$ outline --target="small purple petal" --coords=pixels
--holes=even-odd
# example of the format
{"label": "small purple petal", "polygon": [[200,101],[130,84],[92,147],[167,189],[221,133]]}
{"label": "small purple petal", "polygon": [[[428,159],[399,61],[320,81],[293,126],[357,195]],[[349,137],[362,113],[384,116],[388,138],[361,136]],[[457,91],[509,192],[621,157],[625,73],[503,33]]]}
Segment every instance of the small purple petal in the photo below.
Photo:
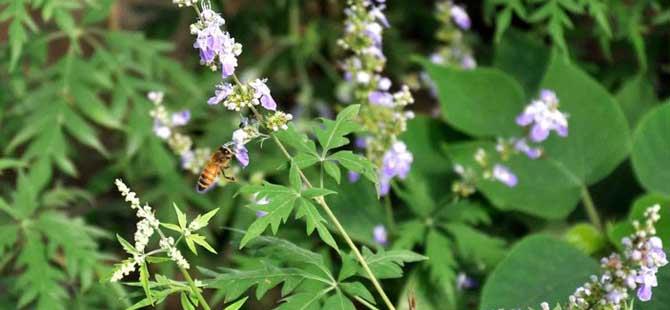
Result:
{"label": "small purple petal", "polygon": [[249,157],[247,148],[243,146],[237,146],[235,150],[235,156],[238,162],[244,167],[246,167],[249,163]]}
{"label": "small purple petal", "polygon": [[467,13],[461,6],[453,5],[450,12],[452,17],[454,21],[460,28],[464,30],[468,30],[471,26],[471,22],[469,17]]}
{"label": "small purple petal", "polygon": [[256,217],[259,218],[266,216],[268,213],[268,212],[260,210],[256,211]]}
{"label": "small purple petal", "polygon": [[263,95],[260,99],[261,105],[266,109],[271,111],[275,111],[277,106],[277,105],[274,99],[269,95]]}
{"label": "small purple petal", "polygon": [[380,224],[380,225],[375,226],[373,230],[373,235],[375,242],[381,245],[386,245],[388,241],[388,235],[386,230],[384,226]]}
{"label": "small purple petal", "polygon": [[392,107],[393,105],[393,95],[387,92],[375,91],[374,91],[369,94],[368,98],[370,102],[370,103],[386,107]]}
{"label": "small purple petal", "polygon": [[533,142],[541,142],[547,139],[547,138],[549,134],[549,130],[544,128],[540,125],[536,123],[532,128],[530,133],[530,137]]}
{"label": "small purple petal", "polygon": [[651,298],[652,294],[652,290],[651,286],[642,284],[637,291],[637,296],[639,300],[644,301],[649,301]]}
{"label": "small purple petal", "polygon": [[522,126],[526,126],[530,124],[533,120],[533,115],[529,113],[523,112],[523,113],[518,116],[517,115],[516,121],[517,125]]}
{"label": "small purple petal", "polygon": [[191,116],[189,110],[183,110],[172,114],[172,124],[175,126],[181,126],[186,125],[189,121]]}
{"label": "small purple petal", "polygon": [[500,164],[496,164],[493,169],[493,177],[497,180],[506,185],[509,187],[514,187],[517,185],[518,181],[516,175],[512,173],[512,172],[509,168],[505,166]]}
{"label": "small purple petal", "polygon": [[358,181],[360,178],[360,174],[356,172],[352,171],[349,171],[348,174],[348,179],[350,183],[354,183]]}

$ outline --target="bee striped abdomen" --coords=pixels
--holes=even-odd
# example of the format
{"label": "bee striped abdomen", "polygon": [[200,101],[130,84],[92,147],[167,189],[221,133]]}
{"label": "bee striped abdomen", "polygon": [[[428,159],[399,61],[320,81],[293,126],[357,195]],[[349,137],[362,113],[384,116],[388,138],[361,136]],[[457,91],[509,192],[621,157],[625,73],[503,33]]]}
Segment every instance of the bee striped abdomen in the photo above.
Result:
{"label": "bee striped abdomen", "polygon": [[219,172],[219,164],[210,162],[203,170],[199,178],[197,186],[197,192],[203,192],[210,188],[215,182]]}

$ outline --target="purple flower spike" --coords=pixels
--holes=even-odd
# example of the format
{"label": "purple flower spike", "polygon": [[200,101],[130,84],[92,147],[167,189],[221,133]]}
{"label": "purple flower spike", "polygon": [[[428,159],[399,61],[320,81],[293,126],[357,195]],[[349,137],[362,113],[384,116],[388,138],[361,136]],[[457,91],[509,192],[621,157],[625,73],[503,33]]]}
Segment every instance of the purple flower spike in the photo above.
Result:
{"label": "purple flower spike", "polygon": [[410,170],[413,160],[413,156],[409,151],[404,143],[400,141],[396,141],[392,146],[384,155],[382,162],[382,166],[380,170],[379,180],[380,184],[380,194],[383,196],[389,193],[391,180],[395,177],[402,179],[406,178]]}
{"label": "purple flower spike", "polygon": [[384,226],[380,224],[380,225],[375,226],[373,230],[373,235],[375,242],[382,246],[387,244],[388,240],[388,235],[386,230]]}
{"label": "purple flower spike", "polygon": [[493,169],[493,177],[497,180],[506,185],[509,187],[514,187],[517,185],[517,181],[518,181],[516,176],[509,168],[505,166],[500,164],[496,164]]}
{"label": "purple flower spike", "polygon": [[249,163],[249,156],[247,148],[245,146],[241,145],[242,146],[237,146],[235,149],[235,156],[238,162],[244,167],[246,167]]}
{"label": "purple flower spike", "polygon": [[465,10],[460,6],[456,5],[453,5],[450,12],[452,17],[454,21],[460,28],[464,30],[468,30],[471,26],[471,22],[469,16]]}

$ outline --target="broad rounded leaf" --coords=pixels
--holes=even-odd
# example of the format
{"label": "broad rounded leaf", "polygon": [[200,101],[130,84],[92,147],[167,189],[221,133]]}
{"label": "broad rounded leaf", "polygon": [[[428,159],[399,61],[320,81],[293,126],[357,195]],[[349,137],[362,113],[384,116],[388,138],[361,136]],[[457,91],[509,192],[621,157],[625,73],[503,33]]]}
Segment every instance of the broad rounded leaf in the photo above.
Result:
{"label": "broad rounded leaf", "polygon": [[626,158],[630,148],[630,141],[628,125],[621,109],[610,94],[599,84],[580,69],[567,61],[563,56],[557,53],[553,58],[541,86],[542,88],[554,90],[560,101],[560,110],[568,114],[569,134],[567,138],[562,138],[552,134],[545,144],[546,153],[552,158],[558,161],[577,178],[588,185],[597,182],[609,174]]}
{"label": "broad rounded leaf", "polygon": [[[558,163],[549,158],[532,160],[521,155],[511,157],[509,161],[501,163],[510,168],[517,177],[519,183],[513,188],[494,180],[480,180],[477,186],[494,205],[502,210],[514,210],[549,219],[562,219],[574,210],[580,198],[581,182],[575,178]],[[492,161],[499,161],[494,157],[496,153],[493,142],[473,142],[451,145],[448,150],[454,162],[467,167],[479,167],[473,157],[478,147],[484,148]]]}
{"label": "broad rounded leaf", "polygon": [[599,268],[597,262],[563,241],[544,235],[534,235],[524,239],[518,243],[492,273],[484,285],[480,307],[481,310],[496,309],[525,309],[529,307],[536,308],[544,301],[550,304],[565,303],[569,295],[574,293],[575,289],[587,281],[590,275],[597,273]]}
{"label": "broad rounded leaf", "polygon": [[635,173],[641,185],[649,191],[670,195],[670,134],[670,105],[666,104],[653,110],[643,118],[635,132],[633,141],[632,162]]}
{"label": "broad rounded leaf", "polygon": [[513,79],[498,69],[488,68],[480,68],[473,70],[461,70],[433,64],[427,61],[421,62],[436,85],[443,117],[450,125],[470,135],[479,137],[494,136],[507,136],[518,135],[522,131],[515,123],[515,117],[522,111],[525,99],[521,86]]}

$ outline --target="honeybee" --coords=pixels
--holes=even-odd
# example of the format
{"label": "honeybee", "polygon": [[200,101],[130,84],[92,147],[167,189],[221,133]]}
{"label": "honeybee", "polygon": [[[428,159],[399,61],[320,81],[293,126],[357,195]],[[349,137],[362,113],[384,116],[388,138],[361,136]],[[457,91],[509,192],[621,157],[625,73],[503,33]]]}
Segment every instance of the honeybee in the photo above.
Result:
{"label": "honeybee", "polygon": [[212,155],[208,162],[205,165],[200,175],[196,188],[197,192],[202,193],[208,190],[213,186],[219,175],[232,182],[236,179],[233,177],[225,174],[225,170],[230,167],[230,163],[234,155],[233,151],[226,145],[221,145]]}

